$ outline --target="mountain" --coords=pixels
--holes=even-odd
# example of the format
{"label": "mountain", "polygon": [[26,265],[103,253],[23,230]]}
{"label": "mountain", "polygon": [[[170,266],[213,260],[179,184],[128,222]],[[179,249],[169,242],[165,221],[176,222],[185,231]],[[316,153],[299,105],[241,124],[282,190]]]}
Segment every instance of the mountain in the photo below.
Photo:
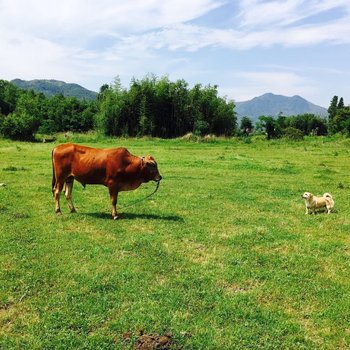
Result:
{"label": "mountain", "polygon": [[267,93],[263,95],[244,102],[235,102],[236,107],[235,108],[238,118],[246,116],[255,121],[259,118],[258,117],[263,115],[268,116],[277,116],[281,113],[286,116],[310,113],[324,117],[328,115],[327,109],[312,103],[299,96],[287,97],[288,96],[276,95],[271,93]]}
{"label": "mountain", "polygon": [[49,80],[39,79],[27,81],[19,79],[15,79],[10,82],[18,87],[24,89],[33,90],[37,92],[41,92],[50,97],[55,95],[62,94],[67,97],[75,97],[79,99],[93,100],[97,98],[97,93],[93,91],[87,89],[77,84],[66,83],[62,81],[54,80]]}

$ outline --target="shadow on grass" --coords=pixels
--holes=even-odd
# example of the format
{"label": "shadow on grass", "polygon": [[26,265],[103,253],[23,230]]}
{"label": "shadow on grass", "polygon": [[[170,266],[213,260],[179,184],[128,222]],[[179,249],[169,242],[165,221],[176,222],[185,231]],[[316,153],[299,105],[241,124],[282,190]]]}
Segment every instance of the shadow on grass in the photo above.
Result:
{"label": "shadow on grass", "polygon": [[[118,220],[127,220],[142,219],[161,220],[179,222],[184,222],[184,220],[181,216],[175,215],[168,215],[148,214],[144,214],[130,213],[124,212],[122,213],[118,213]],[[85,215],[99,219],[105,219],[112,220],[111,215],[112,214],[102,213],[86,213]]]}

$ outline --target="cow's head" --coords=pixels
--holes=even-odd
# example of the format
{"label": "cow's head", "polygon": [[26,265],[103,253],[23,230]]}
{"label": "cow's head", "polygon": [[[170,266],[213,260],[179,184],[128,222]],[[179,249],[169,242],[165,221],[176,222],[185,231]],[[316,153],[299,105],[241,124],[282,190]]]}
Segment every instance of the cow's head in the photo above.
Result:
{"label": "cow's head", "polygon": [[146,156],[141,158],[142,162],[143,170],[143,175],[145,182],[154,181],[155,181],[159,182],[162,178],[158,170],[157,164],[155,160],[152,156]]}

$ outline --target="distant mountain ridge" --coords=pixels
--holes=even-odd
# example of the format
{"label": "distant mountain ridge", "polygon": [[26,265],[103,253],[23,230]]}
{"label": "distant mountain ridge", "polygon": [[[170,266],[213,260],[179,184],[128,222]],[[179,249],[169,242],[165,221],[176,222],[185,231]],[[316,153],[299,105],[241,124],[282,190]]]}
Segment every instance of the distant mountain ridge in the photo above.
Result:
{"label": "distant mountain ridge", "polygon": [[77,84],[72,83],[68,83],[61,81],[55,80],[37,79],[28,81],[19,79],[15,79],[10,82],[18,87],[24,89],[29,90],[33,90],[36,92],[40,92],[45,94],[46,96],[51,97],[55,95],[62,94],[66,97],[75,97],[79,99],[91,100],[95,100],[97,97],[97,93],[93,91],[87,89]]}
{"label": "distant mountain ridge", "polygon": [[263,115],[268,116],[277,116],[281,113],[286,116],[296,115],[310,113],[324,117],[328,115],[328,112],[326,108],[316,105],[299,96],[288,97],[281,95],[276,95],[272,93],[267,93],[247,101],[239,102],[235,102],[236,107],[235,108],[238,118],[246,116],[255,121],[259,118],[258,117]]}

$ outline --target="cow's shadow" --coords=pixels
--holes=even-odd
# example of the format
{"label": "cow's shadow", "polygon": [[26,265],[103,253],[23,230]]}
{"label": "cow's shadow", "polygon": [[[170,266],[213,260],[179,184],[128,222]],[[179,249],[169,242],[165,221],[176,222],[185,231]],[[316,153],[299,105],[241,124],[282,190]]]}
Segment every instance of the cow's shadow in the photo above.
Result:
{"label": "cow's shadow", "polygon": [[[184,221],[183,217],[176,215],[170,215],[146,214],[142,213],[142,214],[123,212],[122,213],[118,213],[118,220],[116,221],[123,220],[132,220],[136,219],[155,220],[173,221],[176,222],[184,222]],[[92,213],[86,213],[85,215],[99,219],[103,219],[105,220],[107,219],[112,221],[111,216],[111,214],[99,212],[94,212]]]}

